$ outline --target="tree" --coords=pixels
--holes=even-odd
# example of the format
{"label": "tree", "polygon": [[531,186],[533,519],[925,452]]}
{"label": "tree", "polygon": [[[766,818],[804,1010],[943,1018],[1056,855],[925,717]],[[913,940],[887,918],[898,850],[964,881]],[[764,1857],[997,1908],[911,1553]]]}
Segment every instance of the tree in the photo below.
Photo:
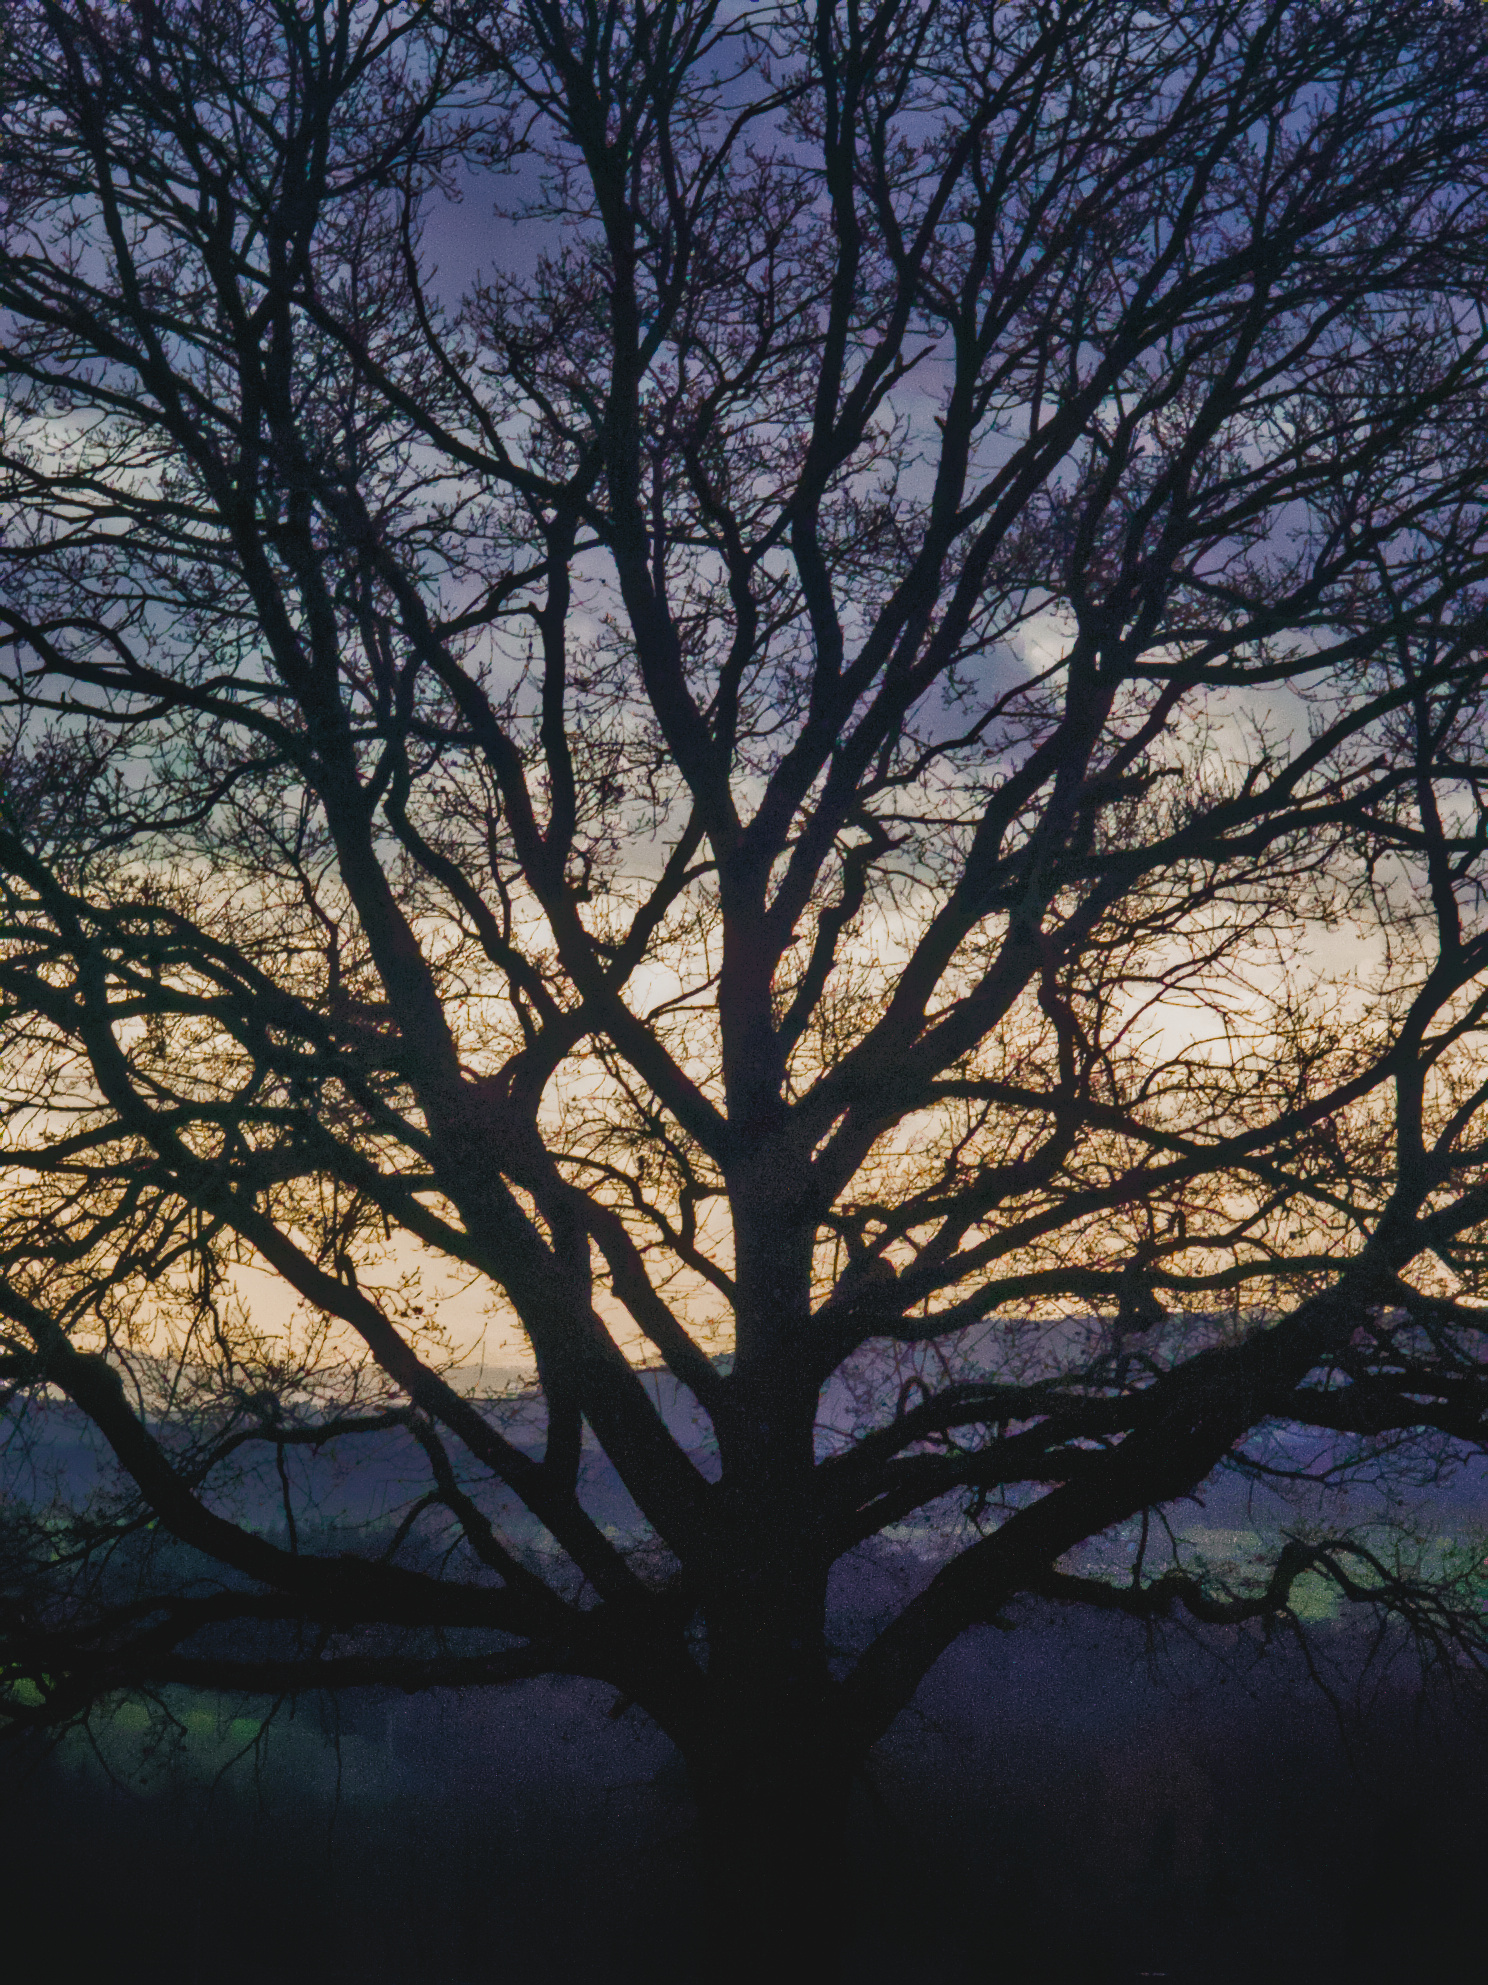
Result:
{"label": "tree", "polygon": [[[58,1391],[99,1430],[116,1474],[67,1519],[10,1501],[3,1628],[15,1721],[68,1718],[119,1689],[176,1682],[281,1691],[381,1680],[412,1688],[566,1671],[602,1679],[657,1720],[688,1761],[720,1930],[713,1975],[829,1952],[834,1857],[851,1773],[952,1640],[1029,1595],[1139,1615],[1287,1622],[1304,1574],[1471,1662],[1482,1644],[1475,1573],[1347,1526],[1294,1528],[1264,1566],[1205,1567],[1157,1544],[1162,1509],[1216,1474],[1430,1482],[1483,1443],[1487,1115],[1484,704],[1488,71],[1478,10],[1390,0],[1302,8],[1259,0],[780,1],[11,0],[3,31],[3,1003],[7,1043],[3,1365],[13,1430]],[[318,1538],[285,1456],[388,1438],[417,1443],[426,1489],[376,1548]],[[454,1379],[429,1281],[461,1273],[530,1344],[545,1408],[540,1449]],[[850,1650],[829,1636],[832,1569],[916,1511],[939,1516],[942,1559],[891,1621]],[[501,195],[481,272],[454,298],[429,243]],[[688,1451],[659,1410],[646,1364],[664,1367],[712,1424],[716,1466]],[[286,1520],[275,1537],[243,1521],[234,1484],[255,1455],[276,1468]],[[604,1528],[585,1485],[586,1442],[604,1453],[635,1507],[631,1533]],[[301,1309],[293,1328],[244,1296],[267,1273]],[[854,1425],[818,1427],[829,1381],[857,1398]]]}

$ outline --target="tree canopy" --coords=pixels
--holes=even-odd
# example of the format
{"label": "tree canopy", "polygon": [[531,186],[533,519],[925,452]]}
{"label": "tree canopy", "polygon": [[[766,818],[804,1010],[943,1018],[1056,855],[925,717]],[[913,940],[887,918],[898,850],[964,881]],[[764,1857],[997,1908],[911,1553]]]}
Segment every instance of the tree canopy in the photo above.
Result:
{"label": "tree canopy", "polygon": [[[776,1878],[949,1643],[1027,1594],[1150,1615],[1286,1621],[1305,1575],[1474,1659],[1482,1595],[1468,1567],[1300,1522],[1260,1568],[1195,1566],[1148,1519],[1214,1475],[1431,1483],[1483,1441],[1488,1112],[1484,682],[1488,75],[1479,8],[1244,0],[779,0],[10,0],[0,32],[0,689],[0,982],[5,1140],[0,1353],[13,1445],[59,1392],[106,1442],[113,1472],[66,1508],[8,1498],[1,1636],[17,1721],[74,1716],[111,1690],[174,1681],[277,1690],[379,1680],[415,1687],[565,1671],[602,1678],[660,1722],[687,1757],[729,1894]],[[391,1537],[318,1537],[289,1459],[396,1437],[420,1457],[423,1484]],[[828,1633],[832,1568],[923,1511],[944,1548],[897,1613],[847,1653]],[[462,1381],[438,1292],[458,1282],[531,1354],[540,1438]],[[278,1532],[245,1519],[240,1488],[260,1461],[283,1488]],[[591,1449],[616,1472],[635,1522],[603,1522],[584,1472]],[[660,1408],[656,1369],[707,1420],[706,1454]]]}

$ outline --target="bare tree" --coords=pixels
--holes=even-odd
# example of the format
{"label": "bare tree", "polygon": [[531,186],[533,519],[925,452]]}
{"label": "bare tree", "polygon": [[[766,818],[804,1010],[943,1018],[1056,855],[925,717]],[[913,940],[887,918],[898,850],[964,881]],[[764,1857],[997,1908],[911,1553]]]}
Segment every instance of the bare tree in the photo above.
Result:
{"label": "bare tree", "polygon": [[[563,1672],[602,1678],[676,1740],[696,1792],[721,1936],[709,1975],[831,1954],[830,1892],[850,1776],[950,1643],[1028,1594],[1144,1616],[1287,1622],[1304,1574],[1470,1663],[1479,1649],[1477,1573],[1348,1528],[1294,1527],[1263,1566],[1202,1566],[1158,1541],[1162,1509],[1218,1472],[1431,1482],[1482,1443],[1487,1116],[1484,681],[1488,76],[1479,9],[1403,0],[1021,0],[988,8],[933,0],[11,0],[0,29],[5,783],[0,989],[6,1034],[3,1364],[13,1436],[59,1390],[107,1442],[116,1474],[69,1515],[9,1502],[3,1629],[14,1719],[62,1719],[123,1688],[178,1682],[276,1692],[381,1680],[412,1688]],[[358,1549],[316,1532],[290,1461],[305,1446],[345,1456],[394,1432],[417,1446],[425,1481],[396,1532]],[[543,1395],[541,1441],[459,1383],[430,1287],[457,1271],[530,1346]],[[918,1512],[935,1518],[940,1555],[892,1619],[849,1646],[828,1608],[833,1569]],[[239,1492],[256,1455],[283,1490],[280,1531],[251,1528]],[[649,1364],[708,1419],[713,1462],[673,1431]],[[634,1521],[603,1523],[584,1457],[614,1469]],[[488,250],[457,301],[435,250]],[[246,1297],[269,1274],[300,1307],[293,1326]]]}

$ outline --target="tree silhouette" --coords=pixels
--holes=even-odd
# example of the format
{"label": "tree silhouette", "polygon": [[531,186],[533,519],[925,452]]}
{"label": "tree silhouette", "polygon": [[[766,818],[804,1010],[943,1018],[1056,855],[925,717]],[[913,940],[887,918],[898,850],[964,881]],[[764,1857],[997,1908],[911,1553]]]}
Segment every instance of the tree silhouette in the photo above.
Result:
{"label": "tree silhouette", "polygon": [[[59,1392],[106,1443],[112,1473],[6,1506],[3,1635],[13,1721],[59,1721],[124,1688],[182,1682],[255,1690],[597,1676],[658,1721],[688,1761],[719,1931],[710,1976],[831,1958],[831,1890],[851,1774],[952,1641],[1029,1594],[1141,1616],[1288,1622],[1302,1577],[1406,1624],[1450,1662],[1478,1657],[1480,1573],[1379,1527],[1293,1525],[1264,1564],[1201,1564],[1167,1541],[1161,1510],[1214,1475],[1429,1485],[1481,1444],[1488,1105],[1483,687],[1488,62],[1476,7],[1169,0],[835,0],[734,7],[683,0],[12,0],[0,29],[4,743],[0,988],[6,1040],[3,1349],[12,1450]],[[296,1450],[353,1455],[397,1436],[423,1469],[399,1526],[358,1543],[317,1525]],[[541,1438],[460,1381],[437,1293],[455,1276],[531,1347]],[[851,1642],[831,1624],[833,1570],[919,1516],[939,1553],[894,1616]],[[657,1370],[712,1430],[711,1460],[662,1408]],[[272,1533],[244,1514],[260,1466],[283,1506]],[[591,1456],[624,1485],[626,1521],[603,1519]],[[439,253],[482,263],[456,299]]]}

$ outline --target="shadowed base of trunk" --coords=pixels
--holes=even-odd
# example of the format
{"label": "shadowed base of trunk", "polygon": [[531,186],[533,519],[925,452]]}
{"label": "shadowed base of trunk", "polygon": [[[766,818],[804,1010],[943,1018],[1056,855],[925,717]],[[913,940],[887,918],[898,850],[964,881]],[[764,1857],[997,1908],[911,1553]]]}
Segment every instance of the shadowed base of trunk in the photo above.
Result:
{"label": "shadowed base of trunk", "polygon": [[736,1741],[721,1755],[691,1766],[689,1774],[698,1813],[700,1866],[704,1885],[705,1936],[710,1978],[728,1985],[782,1978],[834,1981],[842,1977],[846,1872],[845,1829],[851,1772],[841,1761],[816,1758],[800,1747],[786,1748],[776,1734],[756,1742]]}

